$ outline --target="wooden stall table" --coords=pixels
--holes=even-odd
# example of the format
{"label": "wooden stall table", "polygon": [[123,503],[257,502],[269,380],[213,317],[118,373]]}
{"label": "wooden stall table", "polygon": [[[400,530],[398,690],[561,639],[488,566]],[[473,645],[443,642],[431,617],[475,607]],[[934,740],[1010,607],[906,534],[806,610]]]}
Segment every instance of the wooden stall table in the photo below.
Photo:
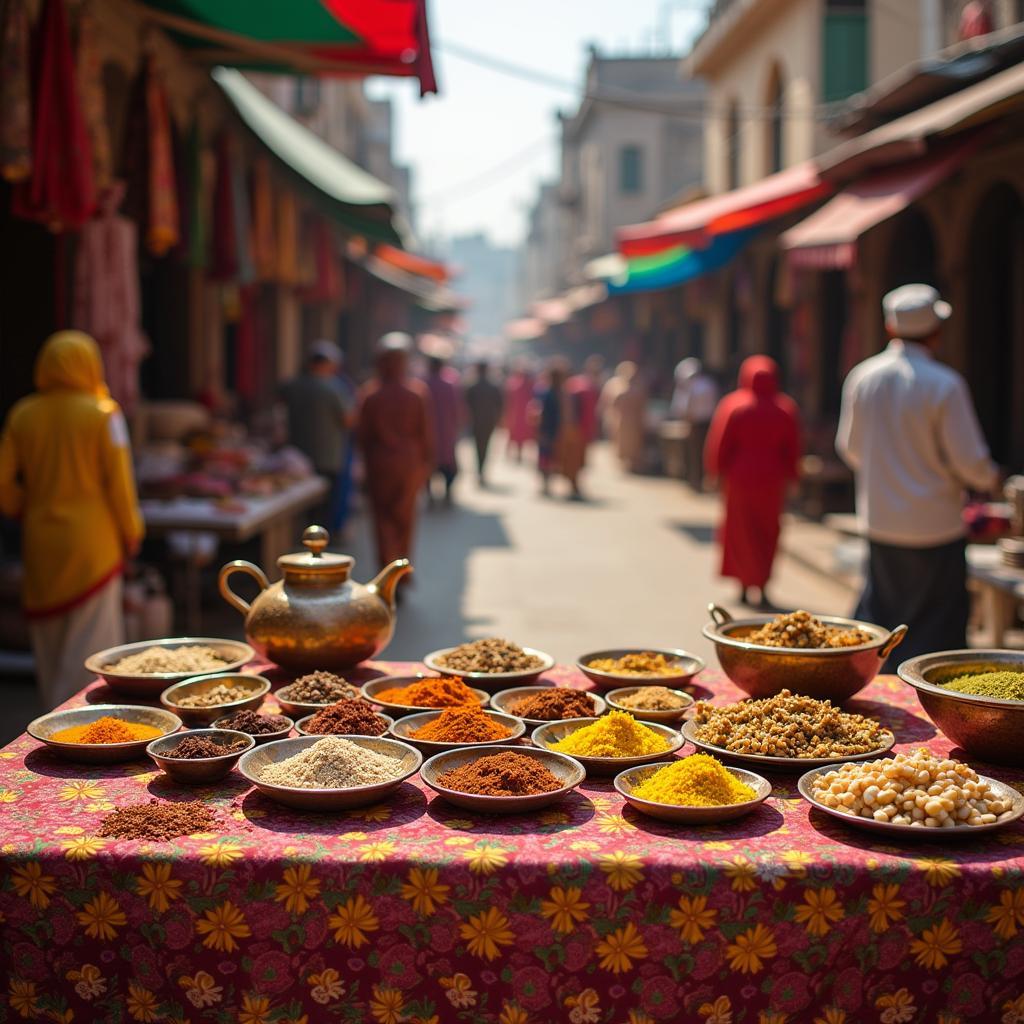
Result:
{"label": "wooden stall table", "polygon": [[1006,634],[1015,624],[1018,606],[1024,601],[1024,570],[1012,568],[1002,564],[998,547],[992,545],[970,544],[967,548],[968,575],[979,589],[981,593],[983,622],[992,647],[1001,648],[1006,645]]}

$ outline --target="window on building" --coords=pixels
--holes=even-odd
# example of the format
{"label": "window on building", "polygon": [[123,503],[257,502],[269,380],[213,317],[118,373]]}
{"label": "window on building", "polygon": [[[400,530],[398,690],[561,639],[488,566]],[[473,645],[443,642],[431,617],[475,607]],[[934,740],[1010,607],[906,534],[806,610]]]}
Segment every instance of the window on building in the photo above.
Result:
{"label": "window on building", "polygon": [[725,121],[726,137],[725,141],[726,161],[726,188],[731,189],[737,188],[740,183],[740,123],[739,110],[736,101],[732,101],[729,106]]}
{"label": "window on building", "polygon": [[637,145],[625,145],[620,148],[619,155],[619,189],[622,194],[636,194],[643,191],[643,149]]}
{"label": "window on building", "polygon": [[778,65],[774,65],[770,75],[766,103],[766,140],[767,168],[770,173],[779,172],[785,165],[784,140],[784,93],[785,87],[781,70]]}
{"label": "window on building", "polygon": [[865,89],[868,83],[868,19],[865,0],[827,0],[823,28],[823,68],[822,97],[825,102],[839,101]]}

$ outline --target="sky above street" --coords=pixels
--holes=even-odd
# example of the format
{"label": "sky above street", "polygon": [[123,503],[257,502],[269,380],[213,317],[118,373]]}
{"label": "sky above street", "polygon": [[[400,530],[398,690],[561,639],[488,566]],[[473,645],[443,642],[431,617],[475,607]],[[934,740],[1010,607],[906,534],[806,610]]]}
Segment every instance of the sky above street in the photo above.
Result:
{"label": "sky above street", "polygon": [[[369,85],[370,95],[394,99],[396,159],[413,167],[419,238],[429,241],[482,230],[500,244],[517,244],[524,231],[526,214],[540,181],[555,179],[558,153],[556,111],[574,111],[591,41],[606,55],[664,55],[669,41],[673,53],[684,52],[703,24],[708,0],[517,0],[513,3],[496,3],[485,0],[430,0],[432,42],[441,95],[420,100],[411,81],[377,79]],[[575,91],[486,66],[487,57],[536,72],[539,77],[573,84]]]}

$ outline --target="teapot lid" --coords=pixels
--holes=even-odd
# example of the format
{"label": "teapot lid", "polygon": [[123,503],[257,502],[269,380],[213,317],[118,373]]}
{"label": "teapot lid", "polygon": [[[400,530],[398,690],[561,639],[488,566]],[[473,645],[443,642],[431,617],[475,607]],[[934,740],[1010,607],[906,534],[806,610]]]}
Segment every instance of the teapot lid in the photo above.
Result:
{"label": "teapot lid", "polygon": [[347,574],[354,564],[355,560],[352,556],[328,552],[324,550],[329,542],[329,533],[323,526],[313,525],[306,528],[303,534],[302,543],[308,549],[304,552],[295,552],[284,555],[277,559],[277,565],[282,570],[298,570],[304,573]]}

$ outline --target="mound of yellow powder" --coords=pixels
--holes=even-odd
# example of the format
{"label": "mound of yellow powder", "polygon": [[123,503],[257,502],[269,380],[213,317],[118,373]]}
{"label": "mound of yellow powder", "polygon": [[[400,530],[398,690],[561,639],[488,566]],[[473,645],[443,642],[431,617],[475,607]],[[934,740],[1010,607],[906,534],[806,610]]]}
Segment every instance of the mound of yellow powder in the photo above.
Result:
{"label": "mound of yellow powder", "polygon": [[670,743],[662,735],[639,723],[628,713],[616,710],[592,723],[573,732],[554,744],[549,744],[551,749],[571,755],[591,757],[629,757],[656,753],[669,749]]}
{"label": "mound of yellow powder", "polygon": [[721,806],[742,803],[755,799],[756,792],[738,779],[713,757],[706,754],[694,754],[659,769],[632,790],[633,795],[641,799],[661,804],[681,806]]}

